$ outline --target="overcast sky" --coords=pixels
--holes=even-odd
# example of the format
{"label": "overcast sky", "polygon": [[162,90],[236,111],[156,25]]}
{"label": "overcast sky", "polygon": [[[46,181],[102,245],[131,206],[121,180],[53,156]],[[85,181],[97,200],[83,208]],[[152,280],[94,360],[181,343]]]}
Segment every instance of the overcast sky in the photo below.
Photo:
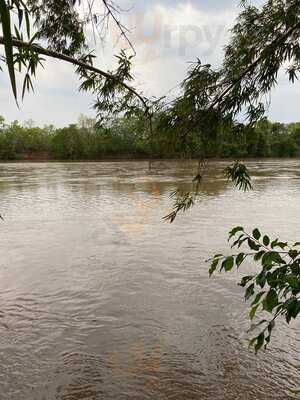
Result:
{"label": "overcast sky", "polygon": [[[235,18],[239,11],[238,0],[201,0],[185,1],[163,0],[159,1],[143,0],[135,0],[129,1],[121,0],[123,7],[131,11],[123,14],[123,21],[131,31],[131,39],[137,51],[134,73],[139,89],[148,95],[160,96],[165,94],[183,79],[190,62],[198,57],[205,63],[217,65],[221,62],[223,47],[228,38],[228,30],[232,27]],[[81,113],[90,116],[95,116],[92,109],[93,99],[90,95],[78,92],[79,83],[74,71],[73,67],[58,61],[48,60],[44,70],[39,70],[38,79],[35,85],[35,94],[27,95],[19,110],[16,106],[10,90],[9,83],[6,73],[0,73],[0,115],[4,116],[7,121],[32,119],[41,125],[50,124],[61,126],[76,122]],[[285,122],[300,121],[299,109],[300,89],[299,82],[291,86],[285,78],[281,77],[279,86],[272,95],[272,102],[269,112],[269,119]],[[97,48],[98,66],[107,69],[112,69],[115,63],[113,54],[118,52],[126,44],[119,42],[116,46],[117,32],[112,29],[107,36],[106,42]],[[176,94],[176,89],[169,93]],[[256,0],[257,4],[262,0]]]}

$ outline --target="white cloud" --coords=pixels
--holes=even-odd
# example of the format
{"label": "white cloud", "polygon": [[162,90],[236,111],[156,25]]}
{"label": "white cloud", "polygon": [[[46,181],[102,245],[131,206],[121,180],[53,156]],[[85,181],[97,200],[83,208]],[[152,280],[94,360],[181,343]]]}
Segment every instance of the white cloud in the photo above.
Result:
{"label": "white cloud", "polygon": [[144,82],[149,94],[160,96],[176,85],[184,78],[188,65],[188,61],[194,61],[199,57],[203,63],[219,64],[222,58],[222,48],[228,38],[228,31],[234,18],[234,11],[230,10],[213,14],[199,9],[189,3],[180,3],[175,6],[156,5],[145,13],[139,15],[140,19],[136,21],[137,25],[133,34],[138,53],[135,70],[140,80]]}
{"label": "white cloud", "polygon": [[300,121],[299,98],[300,100],[300,85],[298,81],[293,84],[290,83],[286,74],[282,71],[279,78],[279,82],[277,87],[272,91],[271,96],[271,103],[270,108],[268,114],[268,118],[274,121],[278,121],[287,123]]}
{"label": "white cloud", "polygon": [[[19,110],[13,97],[8,81],[7,75],[0,74],[0,84],[3,88],[0,92],[0,105],[1,103],[0,115],[3,115],[7,121],[11,121],[15,119],[22,121],[32,119],[40,125],[49,124],[53,123],[59,126],[62,126],[76,121],[80,113],[94,115],[90,108],[92,101],[91,95],[78,92],[79,82],[75,75],[73,67],[54,60],[50,60],[45,63],[45,70],[40,70],[37,75],[38,79],[34,83],[35,93],[26,94],[23,103],[21,100]],[[20,89],[23,84],[20,80]]]}

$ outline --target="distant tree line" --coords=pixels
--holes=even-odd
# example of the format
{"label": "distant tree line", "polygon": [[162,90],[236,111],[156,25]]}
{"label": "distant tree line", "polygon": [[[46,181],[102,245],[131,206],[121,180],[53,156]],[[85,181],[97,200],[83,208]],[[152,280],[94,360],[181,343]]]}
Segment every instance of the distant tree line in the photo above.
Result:
{"label": "distant tree line", "polygon": [[142,119],[135,116],[128,118],[119,118],[102,127],[96,127],[95,120],[81,115],[77,123],[57,129],[53,126],[38,127],[30,120],[21,125],[17,120],[7,125],[4,118],[0,117],[0,160],[43,159],[74,160],[88,160],[119,157],[146,158],[152,155],[158,158],[177,158],[183,155],[196,158],[202,156],[209,158],[215,157],[224,158],[255,157],[292,157],[300,155],[300,123],[275,123],[265,120],[258,122],[254,127],[246,129],[240,129],[238,124],[233,129],[212,135],[208,139],[194,131],[189,134],[184,143],[180,140],[179,136],[171,131],[161,131],[156,127],[152,145]]}

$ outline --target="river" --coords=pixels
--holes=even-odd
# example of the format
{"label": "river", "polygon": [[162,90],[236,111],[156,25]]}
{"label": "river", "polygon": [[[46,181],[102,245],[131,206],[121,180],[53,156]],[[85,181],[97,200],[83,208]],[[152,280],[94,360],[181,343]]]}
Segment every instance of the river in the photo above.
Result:
{"label": "river", "polygon": [[208,277],[207,258],[215,253],[230,251],[227,246],[227,231],[237,225],[243,225],[249,229],[257,227],[275,237],[293,241],[300,238],[300,159],[288,160],[256,160],[247,162],[253,177],[254,191],[247,193],[240,193],[224,180],[222,172],[226,162],[211,162],[206,166],[198,205],[169,225],[161,219],[171,209],[170,193],[177,188],[188,189],[197,166],[187,163],[155,161],[151,172],[146,162],[60,163],[0,163],[1,214],[4,218],[0,225],[1,250],[0,273],[0,400],[145,400],[235,400],[295,399],[289,390],[299,386],[300,366],[300,322],[278,325],[269,349],[257,356],[247,348],[248,329],[247,306],[243,300],[243,290],[237,285],[240,275],[236,272]]}

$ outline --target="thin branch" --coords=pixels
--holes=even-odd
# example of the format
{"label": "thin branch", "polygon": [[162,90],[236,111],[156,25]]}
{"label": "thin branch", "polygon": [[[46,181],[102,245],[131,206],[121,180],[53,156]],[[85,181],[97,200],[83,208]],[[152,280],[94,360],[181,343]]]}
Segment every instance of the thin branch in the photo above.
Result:
{"label": "thin branch", "polygon": [[113,21],[114,21],[120,32],[120,37],[124,37],[127,42],[132,50],[134,55],[136,55],[136,51],[131,41],[128,36],[129,31],[128,30],[120,21],[116,16],[115,13],[119,11],[114,5],[110,3],[109,4],[107,0],[102,0],[104,6],[107,11],[107,15],[104,17],[111,17]]}

